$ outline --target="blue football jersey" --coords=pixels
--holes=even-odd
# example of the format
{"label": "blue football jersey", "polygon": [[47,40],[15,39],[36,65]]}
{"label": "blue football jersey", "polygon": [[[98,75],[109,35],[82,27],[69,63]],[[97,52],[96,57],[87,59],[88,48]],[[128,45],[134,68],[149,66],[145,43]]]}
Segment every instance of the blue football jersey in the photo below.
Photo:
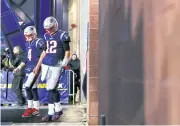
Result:
{"label": "blue football jersey", "polygon": [[43,60],[43,64],[47,65],[52,66],[56,65],[60,60],[63,60],[65,53],[64,49],[63,48],[63,43],[71,41],[70,40],[68,33],[60,30],[61,31],[58,31],[52,35],[46,33],[44,34],[44,38],[46,42],[46,55]]}
{"label": "blue football jersey", "polygon": [[26,67],[26,72],[32,72],[35,67],[37,64],[41,54],[45,47],[45,41],[43,39],[39,38],[36,39],[31,42],[27,42],[26,45],[27,55],[26,53],[27,57],[27,59],[26,62],[27,60]]}

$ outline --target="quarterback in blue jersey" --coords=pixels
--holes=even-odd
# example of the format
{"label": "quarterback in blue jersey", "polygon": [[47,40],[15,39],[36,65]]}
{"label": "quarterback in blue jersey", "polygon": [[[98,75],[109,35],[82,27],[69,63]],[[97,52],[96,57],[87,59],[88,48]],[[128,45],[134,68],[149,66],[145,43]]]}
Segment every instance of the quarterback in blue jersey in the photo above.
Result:
{"label": "quarterback in blue jersey", "polygon": [[57,20],[53,17],[47,17],[44,21],[44,28],[46,31],[45,35],[44,33],[44,38],[46,42],[46,48],[43,52],[35,70],[34,71],[36,74],[41,64],[42,72],[41,79],[42,80],[46,79],[48,93],[48,115],[42,118],[42,121],[53,121],[58,120],[63,113],[62,108],[60,102],[60,95],[57,89],[58,85],[58,81],[61,73],[61,69],[65,67],[67,65],[70,55],[70,45],[69,47],[70,38],[67,32],[59,30],[58,29],[58,24]]}
{"label": "quarterback in blue jersey", "polygon": [[24,29],[24,35],[27,42],[26,44],[27,56],[26,64],[26,68],[25,70],[28,77],[25,83],[25,88],[27,96],[28,106],[28,108],[27,108],[22,116],[23,117],[30,117],[33,115],[39,115],[39,99],[37,89],[38,80],[39,70],[37,75],[33,71],[35,68],[38,62],[42,52],[43,51],[45,47],[45,43],[43,39],[39,38],[37,38],[37,35],[36,28],[32,26],[29,26]]}

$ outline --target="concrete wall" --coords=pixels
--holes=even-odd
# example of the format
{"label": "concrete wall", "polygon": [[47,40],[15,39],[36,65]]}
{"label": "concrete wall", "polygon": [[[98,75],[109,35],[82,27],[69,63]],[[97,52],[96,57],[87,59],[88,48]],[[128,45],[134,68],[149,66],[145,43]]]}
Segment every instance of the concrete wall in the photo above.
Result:
{"label": "concrete wall", "polygon": [[145,81],[146,79],[145,86],[145,118],[147,124],[180,124],[180,98],[179,100],[180,92],[180,85],[179,87],[180,80],[179,75],[180,77],[180,60],[179,56],[180,52],[180,47],[179,43],[180,39],[179,32],[180,34],[180,27],[179,23],[180,19],[180,0],[152,0],[144,3],[145,29],[144,55],[145,67]]}
{"label": "concrete wall", "polygon": [[[88,1],[84,0],[80,0],[80,34],[79,38],[80,44],[80,56],[79,56],[81,60],[81,87],[81,91],[87,87],[84,85],[83,84],[84,77],[87,69],[86,63],[88,46],[88,21],[89,23],[88,16]],[[81,92],[81,103],[85,104],[86,102],[86,100],[83,92]]]}
{"label": "concrete wall", "polygon": [[180,85],[179,87],[180,79],[180,58],[179,60],[180,49],[179,42],[180,38],[179,33],[180,27],[179,23],[180,19],[180,0],[114,0],[108,1],[100,0],[99,5],[100,5],[99,12],[99,48],[99,72],[99,116],[104,113],[107,118],[106,123],[110,125],[117,124],[147,124],[151,125],[160,124],[180,124],[180,108],[179,110],[180,102],[179,96],[180,94]]}
{"label": "concrete wall", "polygon": [[[74,29],[70,31],[70,35],[72,40],[71,45],[71,52],[76,52],[80,58],[81,62],[81,81],[83,81],[84,75],[87,70],[87,116],[88,124],[92,125],[93,124],[98,124],[98,72],[98,25],[98,19],[99,10],[98,12],[99,7],[98,0],[86,0],[88,1],[82,0],[69,0],[69,30],[72,23],[77,23],[77,28]],[[82,91],[81,93],[81,103],[86,103],[86,101],[84,97]],[[86,61],[87,58],[87,63]]]}
{"label": "concrete wall", "polygon": [[[78,20],[80,19],[78,15],[79,15],[78,12],[78,10],[77,10],[79,6],[78,3],[79,0],[69,0],[69,23],[68,21],[69,27],[68,25],[69,29],[69,33],[71,38],[70,49],[71,47],[71,53],[77,53],[79,58],[80,53],[79,55],[79,40],[78,42],[79,38],[78,40],[79,36],[78,37],[79,33],[79,27]],[[77,28],[72,29],[71,24],[76,24],[77,26]]]}
{"label": "concrete wall", "polygon": [[138,124],[142,124],[144,120],[143,115],[141,118],[141,122],[137,122],[137,114],[139,113],[143,114],[144,110],[144,73],[144,60],[143,49],[144,45],[143,22],[143,10],[140,9],[141,5],[137,1],[123,0],[118,0],[106,1],[100,0],[99,24],[99,72],[99,116],[104,115],[106,116],[106,123],[109,125],[113,125]]}

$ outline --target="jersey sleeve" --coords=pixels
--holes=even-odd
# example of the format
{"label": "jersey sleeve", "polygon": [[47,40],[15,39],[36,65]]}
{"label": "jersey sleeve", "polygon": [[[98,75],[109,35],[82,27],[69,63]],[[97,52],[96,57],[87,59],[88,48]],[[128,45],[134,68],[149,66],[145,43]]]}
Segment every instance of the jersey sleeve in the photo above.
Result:
{"label": "jersey sleeve", "polygon": [[64,51],[69,51],[70,49],[69,43],[65,42],[64,44],[63,42],[63,47]]}
{"label": "jersey sleeve", "polygon": [[40,55],[42,52],[42,51],[46,49],[46,44],[44,40],[42,39],[41,39],[37,42],[36,47],[38,48]]}
{"label": "jersey sleeve", "polygon": [[60,37],[60,38],[63,43],[67,43],[71,42],[68,32],[63,32]]}
{"label": "jersey sleeve", "polygon": [[45,33],[43,38],[44,44],[45,42],[44,49],[42,50],[46,51],[47,47],[46,41],[47,39],[47,33]]}

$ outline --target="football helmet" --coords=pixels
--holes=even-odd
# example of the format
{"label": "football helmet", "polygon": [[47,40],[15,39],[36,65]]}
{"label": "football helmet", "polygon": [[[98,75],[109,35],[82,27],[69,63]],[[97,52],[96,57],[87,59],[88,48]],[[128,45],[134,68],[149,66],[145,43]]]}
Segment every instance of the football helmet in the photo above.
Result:
{"label": "football helmet", "polygon": [[52,17],[47,17],[44,21],[44,25],[43,23],[44,29],[45,29],[47,33],[51,34],[57,31],[58,31],[58,22],[57,21],[54,17],[50,16]]}
{"label": "football helmet", "polygon": [[30,42],[35,39],[37,35],[36,28],[33,26],[29,26],[25,28],[24,31],[25,40]]}

